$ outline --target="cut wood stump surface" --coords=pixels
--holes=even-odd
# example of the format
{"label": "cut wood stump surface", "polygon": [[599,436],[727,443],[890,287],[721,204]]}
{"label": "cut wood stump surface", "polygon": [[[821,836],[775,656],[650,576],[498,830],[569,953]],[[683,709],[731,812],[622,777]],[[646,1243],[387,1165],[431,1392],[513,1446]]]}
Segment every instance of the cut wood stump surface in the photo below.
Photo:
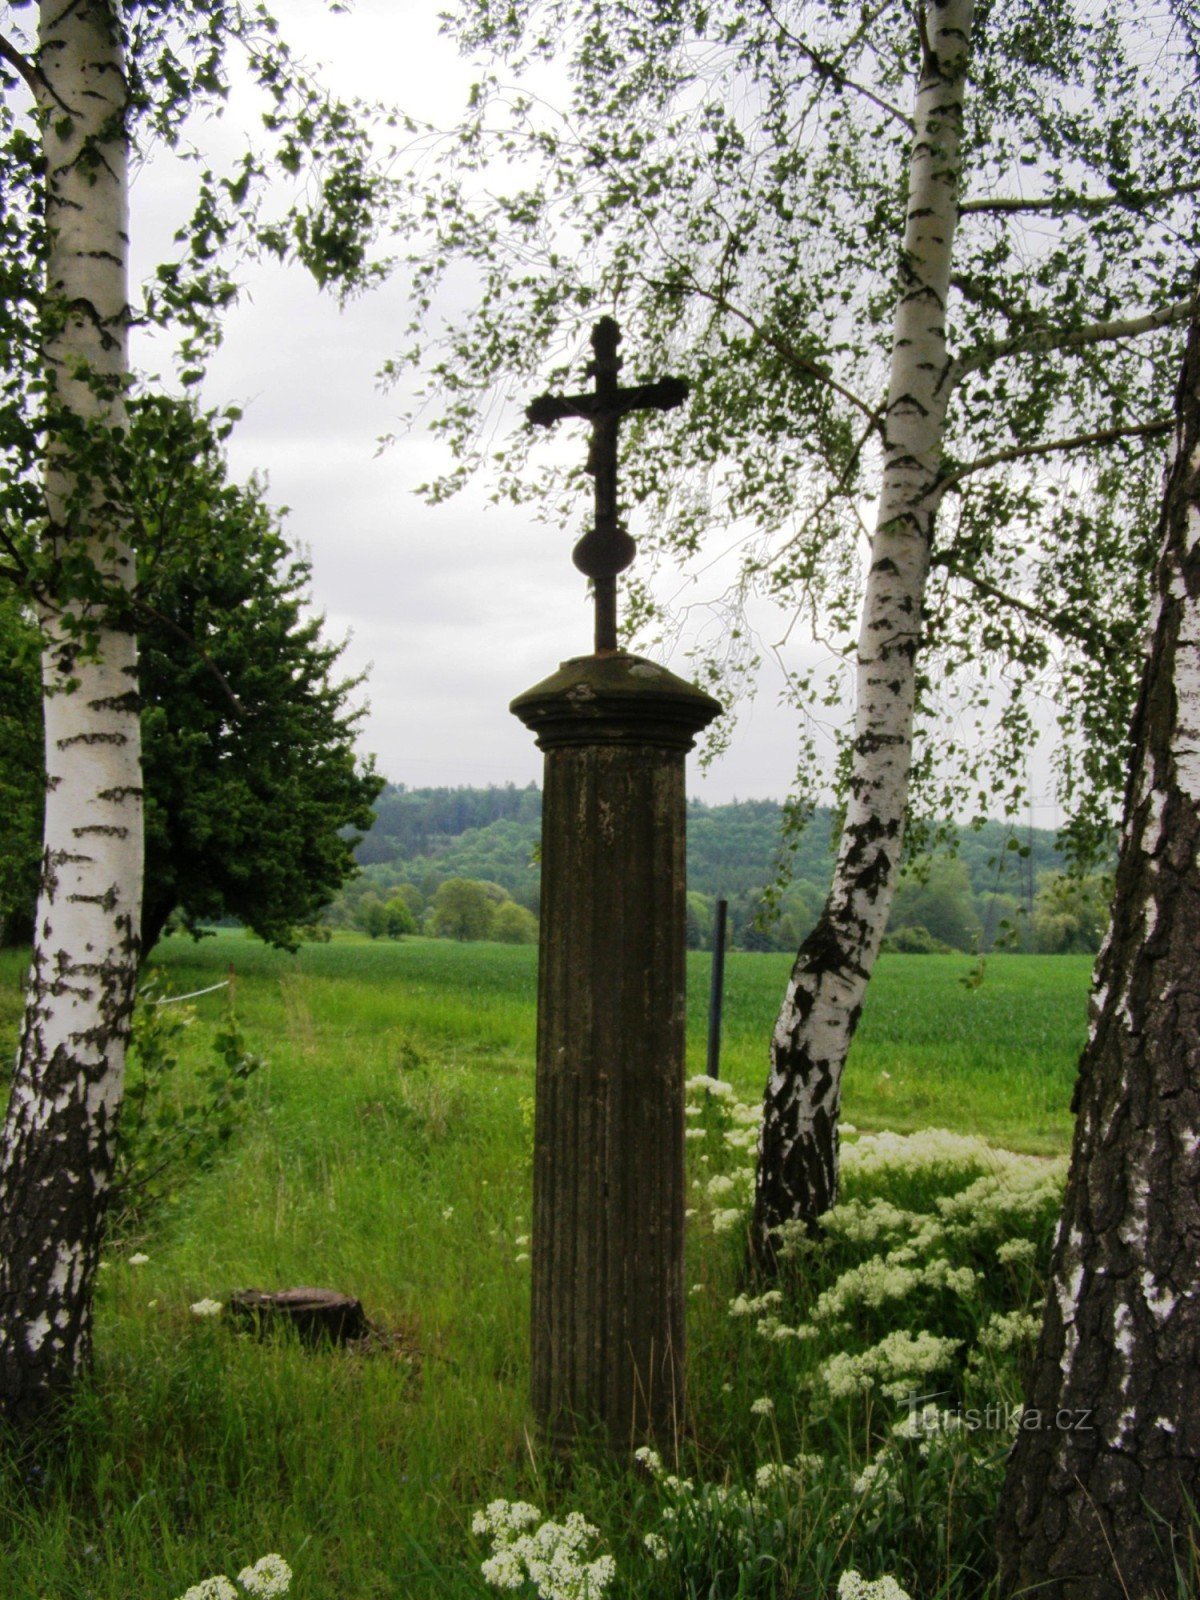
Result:
{"label": "cut wood stump surface", "polygon": [[234,1320],[251,1325],[261,1335],[283,1326],[292,1326],[304,1342],[312,1344],[330,1343],[344,1345],[364,1339],[372,1329],[359,1300],[332,1290],[309,1287],[297,1287],[279,1291],[248,1289],[233,1292],[229,1297],[228,1310]]}

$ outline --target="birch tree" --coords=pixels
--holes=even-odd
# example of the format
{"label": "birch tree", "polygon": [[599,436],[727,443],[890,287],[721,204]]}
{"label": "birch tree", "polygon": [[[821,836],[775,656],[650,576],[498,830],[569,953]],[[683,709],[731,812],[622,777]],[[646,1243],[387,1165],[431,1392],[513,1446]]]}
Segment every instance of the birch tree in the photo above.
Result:
{"label": "birch tree", "polygon": [[129,392],[128,169],[138,141],[179,144],[189,112],[219,104],[227,91],[226,50],[236,42],[268,100],[267,131],[286,170],[318,163],[316,198],[270,216],[259,202],[269,160],[251,150],[228,177],[203,169],[191,226],[177,260],[160,266],[139,315],[180,326],[184,381],[195,382],[236,286],[216,250],[237,244],[300,257],[323,279],[367,276],[365,233],[376,191],[353,112],[324,96],[296,70],[264,9],[203,0],[183,7],[102,0],[42,0],[35,39],[21,31],[20,7],[5,7],[0,157],[6,204],[0,246],[5,296],[0,426],[5,482],[0,517],[5,576],[34,601],[42,631],[47,791],[42,869],[25,1017],[0,1156],[0,1416],[19,1425],[34,1421],[68,1386],[90,1352],[92,1286],[101,1240],[139,948],[142,884],[142,800],[126,404]]}
{"label": "birch tree", "polygon": [[1193,320],[1177,401],[1175,454],[1162,509],[1152,642],[1133,727],[1134,748],[1109,938],[1097,961],[1091,998],[1091,1033],[1080,1063],[1075,1099],[1078,1118],[1044,1321],[1022,1427],[1010,1458],[998,1525],[1003,1590],[1060,1600],[1183,1593],[1193,1569],[1196,1507],[1200,1502],[1200,1412],[1195,1385],[1195,1355],[1200,1335],[1200,1013],[1195,984],[1195,955],[1200,932],[1200,323]]}
{"label": "birch tree", "polygon": [[[686,427],[641,424],[624,471],[653,514],[642,544],[701,569],[720,534],[742,545],[737,573],[717,600],[726,642],[711,687],[756,667],[752,603],[776,601],[781,633],[807,627],[845,666],[823,693],[814,673],[790,679],[802,725],[842,695],[855,703],[839,762],[847,815],[826,910],[798,956],[774,1034],[759,1170],[754,1242],[764,1261],[782,1221],[819,1216],[835,1195],[841,1074],[885,922],[913,807],[976,812],[1020,806],[1037,693],[1052,696],[1060,718],[1059,779],[1080,858],[1101,840],[1121,780],[1146,599],[1171,329],[1189,315],[1200,220],[1189,162],[1200,127],[1194,74],[1164,15],[1103,0],[1084,8],[1054,0],[1032,12],[1017,0],[927,0],[917,7],[846,0],[622,6],[616,13],[569,0],[530,0],[519,8],[462,0],[450,23],[465,48],[491,56],[456,137],[432,141],[421,182],[427,235],[415,269],[414,361],[428,374],[428,401],[458,461],[430,490],[445,495],[486,462],[502,495],[549,495],[554,480],[531,470],[525,438],[497,454],[480,421],[505,374],[525,393],[559,379],[545,364],[598,307],[615,309],[649,367],[669,361],[694,387]],[[426,332],[448,270],[466,265],[479,291],[476,307],[437,337]],[[633,623],[671,631],[644,589]],[[936,735],[950,713],[968,736]]]}
{"label": "birch tree", "polygon": [[917,669],[934,522],[941,493],[942,448],[950,386],[946,323],[959,195],[963,103],[974,8],[972,0],[941,0],[923,12],[921,72],[915,101],[899,300],[896,311],[891,373],[884,415],[882,483],[859,632],[855,727],[843,825],[830,895],[794,966],[774,1033],[756,1178],[755,1245],[769,1256],[772,1230],[793,1217],[818,1215],[833,1204],[837,1188],[836,1131],[841,1075],[869,977],[886,928],[898,869],[907,804]]}

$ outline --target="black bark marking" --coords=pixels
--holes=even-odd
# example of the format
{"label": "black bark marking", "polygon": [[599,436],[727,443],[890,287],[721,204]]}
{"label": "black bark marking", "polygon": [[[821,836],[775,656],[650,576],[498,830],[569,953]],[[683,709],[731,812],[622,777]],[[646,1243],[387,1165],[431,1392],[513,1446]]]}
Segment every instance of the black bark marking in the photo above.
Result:
{"label": "black bark marking", "polygon": [[101,745],[105,744],[122,746],[129,742],[127,736],[119,732],[91,732],[72,735],[56,741],[56,748],[61,751],[80,745]]}

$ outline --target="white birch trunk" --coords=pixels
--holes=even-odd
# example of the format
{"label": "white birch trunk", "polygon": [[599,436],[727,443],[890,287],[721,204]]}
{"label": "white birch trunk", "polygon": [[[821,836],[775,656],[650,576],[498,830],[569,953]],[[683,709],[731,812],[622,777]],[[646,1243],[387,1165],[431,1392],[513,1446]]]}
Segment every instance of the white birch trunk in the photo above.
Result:
{"label": "white birch trunk", "polygon": [[775,1029],[760,1141],[753,1246],[763,1264],[773,1261],[772,1232],[789,1219],[814,1219],[833,1204],[837,1189],[837,1128],[842,1070],[885,928],[899,865],[909,784],[916,672],[950,383],[945,325],[961,163],[962,111],[974,0],[931,0],[923,6],[922,70],[915,103],[908,200],[886,417],[884,471],[859,638],[855,729],[847,808],[829,897],[816,927],[798,953]]}
{"label": "white birch trunk", "polygon": [[1200,1389],[1196,1384],[1200,1323],[1200,994],[1195,977],[1200,935],[1200,323],[1194,319],[1177,404],[1176,455],[1164,497],[1152,643],[1133,726],[1133,757],[1109,937],[1097,959],[1091,1000],[1092,1026],[1075,1089],[1076,1129],[1042,1332],[1022,1426],[1011,1453],[997,1527],[1002,1592],[1064,1600],[1109,1600],[1192,1592],[1197,1507],[1200,1503]]}
{"label": "white birch trunk", "polygon": [[[104,615],[104,609],[66,593],[58,607],[43,605],[47,792],[43,868],[22,1042],[0,1152],[0,1412],[17,1423],[33,1420],[53,1397],[65,1391],[90,1352],[91,1296],[109,1182],[138,957],[142,864],[141,770],[135,638]],[[92,431],[85,453],[95,465],[85,484],[56,424],[47,448],[46,501],[53,549],[74,561],[84,557],[109,586],[133,582],[133,555],[103,477],[103,431],[123,424],[128,325],[126,89],[118,12],[112,0],[45,1],[39,37],[48,238],[46,367],[52,416]],[[85,649],[71,619],[93,629]]]}

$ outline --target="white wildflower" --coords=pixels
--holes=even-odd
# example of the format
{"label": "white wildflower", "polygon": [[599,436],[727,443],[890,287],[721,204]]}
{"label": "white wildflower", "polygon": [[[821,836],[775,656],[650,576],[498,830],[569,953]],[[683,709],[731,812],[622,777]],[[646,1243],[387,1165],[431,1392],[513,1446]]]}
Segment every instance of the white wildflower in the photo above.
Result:
{"label": "white wildflower", "polygon": [[493,1552],[480,1568],[486,1581],[496,1588],[519,1588],[527,1579],[533,1583],[541,1600],[600,1600],[616,1573],[615,1560],[605,1553],[589,1561],[582,1559],[586,1548],[597,1536],[597,1531],[577,1510],[570,1513],[562,1524],[548,1521],[525,1533],[541,1514],[529,1504],[492,1501],[484,1512],[476,1513],[472,1523],[473,1532],[492,1534]]}
{"label": "white wildflower", "polygon": [[1008,1351],[1036,1338],[1041,1329],[1041,1315],[1019,1310],[1007,1313],[996,1313],[989,1317],[980,1330],[978,1337],[978,1349],[996,1352]]}
{"label": "white wildflower", "polygon": [[149,1263],[150,1258],[146,1253],[138,1252],[131,1255],[128,1259],[128,1264],[132,1266],[141,1266]]}
{"label": "white wildflower", "polygon": [[734,1095],[733,1085],[724,1080],[715,1079],[705,1075],[697,1075],[686,1081],[685,1086],[686,1093],[697,1094],[702,1091],[719,1098],[730,1098]]}
{"label": "white wildflower", "polygon": [[756,1469],[755,1480],[757,1489],[765,1491],[777,1486],[781,1487],[801,1480],[802,1474],[794,1467],[781,1462],[769,1462],[761,1465]]}
{"label": "white wildflower", "polygon": [[775,1409],[773,1400],[768,1396],[762,1396],[752,1402],[749,1409],[752,1415],[771,1415]]}
{"label": "white wildflower", "polygon": [[189,1309],[192,1315],[201,1319],[214,1317],[220,1314],[223,1309],[223,1303],[210,1298],[203,1298],[191,1304]]}
{"label": "white wildflower", "polygon": [[251,1566],[238,1573],[238,1581],[255,1600],[273,1600],[288,1593],[292,1576],[291,1568],[279,1553],[271,1553],[264,1556]]}
{"label": "white wildflower", "polygon": [[181,1598],[181,1600],[239,1600],[236,1590],[228,1578],[222,1575],[218,1575],[206,1579],[190,1587]]}
{"label": "white wildflower", "polygon": [[877,1384],[888,1398],[904,1399],[909,1392],[912,1381],[945,1366],[962,1341],[938,1337],[924,1330],[916,1335],[902,1329],[890,1333],[876,1345],[860,1353],[838,1352],[820,1368],[820,1375],[832,1399],[844,1398],[873,1389]]}
{"label": "white wildflower", "polygon": [[514,1258],[514,1264],[521,1264],[530,1261],[531,1258],[529,1252],[519,1252]]}
{"label": "white wildflower", "polygon": [[853,1242],[870,1244],[887,1237],[904,1234],[918,1223],[918,1215],[901,1209],[886,1199],[879,1198],[870,1201],[852,1200],[841,1202],[821,1219],[825,1234]]}
{"label": "white wildflower", "polygon": [[476,1512],[472,1520],[472,1530],[475,1534],[519,1532],[537,1522],[542,1514],[538,1508],[526,1502],[509,1502],[498,1498],[489,1503],[485,1510]]}
{"label": "white wildflower", "polygon": [[495,1555],[484,1560],[481,1566],[481,1572],[486,1582],[491,1586],[504,1589],[517,1589],[524,1586],[525,1572],[522,1563],[512,1549],[504,1548]]}
{"label": "white wildflower", "polygon": [[661,1477],[663,1470],[663,1463],[660,1454],[648,1446],[642,1446],[634,1451],[634,1459],[642,1464],[654,1477]]}
{"label": "white wildflower", "polygon": [[1027,1265],[1032,1263],[1036,1255],[1036,1246],[1032,1240],[1025,1238],[1015,1238],[1003,1241],[998,1247],[996,1252],[997,1260],[1002,1264]]}
{"label": "white wildflower", "polygon": [[783,1295],[780,1290],[770,1290],[759,1296],[751,1298],[742,1293],[729,1303],[728,1314],[732,1317],[759,1315],[766,1311],[773,1310],[782,1305]]}
{"label": "white wildflower", "polygon": [[705,1137],[705,1129],[697,1127],[687,1127],[684,1133],[685,1139],[701,1139]]}
{"label": "white wildflower", "polygon": [[452,1205],[448,1205],[442,1209],[442,1220],[447,1221],[453,1216],[455,1207]]}
{"label": "white wildflower", "polygon": [[867,1463],[853,1481],[851,1487],[854,1494],[861,1497],[882,1490],[886,1501],[894,1504],[900,1497],[891,1476],[892,1461],[885,1448],[874,1460]]}
{"label": "white wildflower", "polygon": [[914,1405],[908,1415],[895,1425],[892,1431],[896,1437],[911,1439],[921,1439],[958,1432],[962,1427],[962,1417],[956,1412],[942,1409],[930,1402],[919,1409]]}
{"label": "white wildflower", "polygon": [[884,1257],[873,1256],[840,1276],[831,1288],[818,1297],[813,1313],[815,1319],[827,1321],[843,1316],[855,1304],[878,1307],[891,1300],[904,1299],[916,1288],[948,1289],[963,1299],[974,1299],[977,1281],[976,1274],[968,1267],[953,1267],[942,1257],[918,1266],[904,1265],[896,1259],[897,1252]]}
{"label": "white wildflower", "polygon": [[837,1589],[838,1600],[910,1600],[908,1594],[892,1575],[886,1574],[875,1580],[868,1580],[852,1569],[847,1569],[839,1578]]}
{"label": "white wildflower", "polygon": [[719,1234],[730,1232],[742,1222],[744,1213],[739,1209],[734,1208],[720,1210],[714,1213],[712,1220],[712,1228],[714,1233]]}
{"label": "white wildflower", "polygon": [[651,1532],[644,1535],[642,1544],[656,1561],[664,1561],[668,1559],[669,1549],[667,1542],[660,1533]]}

